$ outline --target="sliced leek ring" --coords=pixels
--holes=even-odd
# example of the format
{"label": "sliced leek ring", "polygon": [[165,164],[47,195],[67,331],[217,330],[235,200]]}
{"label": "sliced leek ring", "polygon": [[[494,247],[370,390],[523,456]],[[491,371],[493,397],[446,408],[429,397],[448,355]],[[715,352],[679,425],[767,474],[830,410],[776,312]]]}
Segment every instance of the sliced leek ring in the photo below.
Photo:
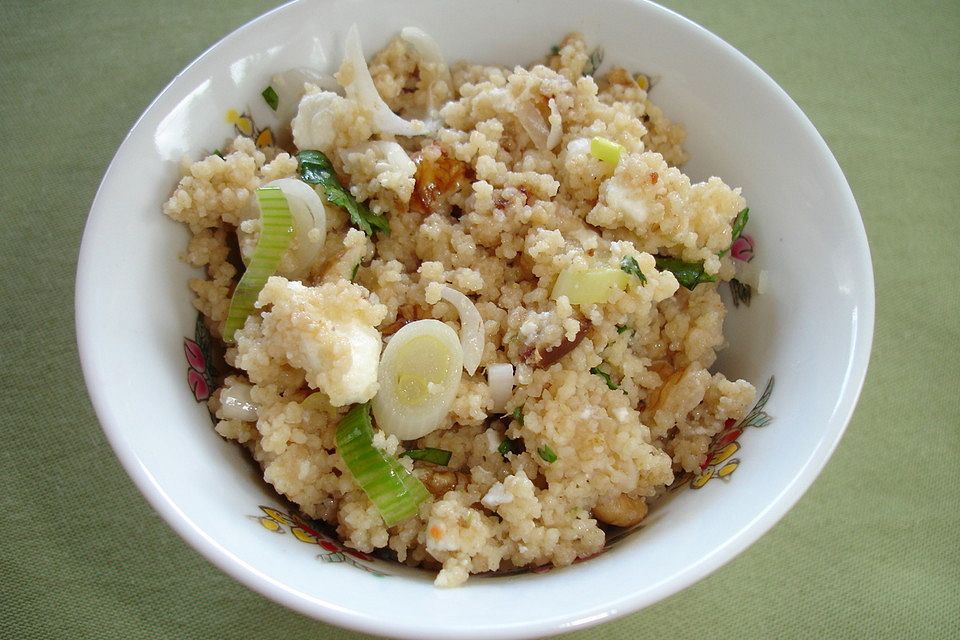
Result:
{"label": "sliced leek ring", "polygon": [[481,361],[485,344],[485,336],[482,317],[474,303],[465,295],[459,291],[448,286],[443,286],[440,297],[455,307],[459,315],[461,324],[461,333],[460,338],[463,351],[463,360],[464,368],[469,375],[474,375]]}
{"label": "sliced leek ring", "polygon": [[486,372],[488,384],[493,402],[492,412],[501,414],[505,412],[507,404],[512,397],[515,380],[513,364],[505,363],[496,363],[486,366]]}
{"label": "sliced leek ring", "polygon": [[293,220],[287,200],[281,189],[276,187],[261,187],[256,190],[256,197],[261,213],[261,222],[262,230],[248,265],[236,286],[231,298],[223,332],[224,342],[233,343],[235,332],[243,326],[248,316],[255,312],[255,304],[261,290],[270,276],[274,275],[282,257],[289,247],[294,232]]}
{"label": "sliced leek ring", "polygon": [[[309,274],[310,269],[323,247],[326,234],[326,212],[323,201],[314,188],[300,180],[295,178],[282,178],[266,183],[263,187],[277,187],[282,191],[287,201],[293,221],[294,237],[277,273],[290,279],[299,280]],[[252,234],[238,227],[237,232],[242,257],[247,263],[255,243]],[[241,219],[255,218],[255,212],[251,212],[248,206],[248,211],[240,215]]]}
{"label": "sliced leek ring", "polygon": [[463,351],[457,333],[444,323],[432,318],[410,323],[401,328],[390,340],[382,354],[379,370],[379,390],[372,400],[371,405],[378,427],[388,434],[392,434],[401,440],[417,439],[439,428],[448,414],[458,391],[463,371]]}
{"label": "sliced leek ring", "polygon": [[419,479],[399,463],[398,459],[378,449],[373,445],[373,431],[369,416],[369,407],[366,403],[356,405],[344,416],[337,428],[336,437],[337,450],[357,484],[367,495],[381,515],[386,525],[391,527],[415,515],[420,504],[429,498],[429,492]]}

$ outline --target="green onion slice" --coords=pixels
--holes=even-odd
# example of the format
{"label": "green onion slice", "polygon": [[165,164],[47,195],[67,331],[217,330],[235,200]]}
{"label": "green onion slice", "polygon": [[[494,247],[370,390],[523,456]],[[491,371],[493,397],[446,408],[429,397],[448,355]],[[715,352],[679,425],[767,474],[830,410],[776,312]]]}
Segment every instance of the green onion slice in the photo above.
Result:
{"label": "green onion slice", "polygon": [[656,256],[656,268],[661,271],[668,270],[674,274],[679,283],[687,289],[692,290],[699,284],[705,282],[716,282],[717,278],[715,275],[709,275],[704,272],[704,265],[703,261],[693,263],[680,260],[675,258]]}
{"label": "green onion slice", "polygon": [[621,145],[608,139],[601,137],[593,137],[591,141],[590,152],[594,157],[615,167],[619,162],[621,155],[626,149]]}
{"label": "green onion slice", "polygon": [[548,445],[544,445],[538,448],[537,451],[538,455],[546,462],[551,464],[558,459],[556,454]]}
{"label": "green onion slice", "polygon": [[344,417],[337,428],[336,439],[337,450],[354,479],[378,510],[387,526],[391,527],[415,515],[420,504],[429,497],[429,492],[420,480],[402,466],[398,460],[373,446],[373,432],[369,404],[363,403],[354,406]]}
{"label": "green onion slice", "polygon": [[246,319],[254,310],[258,295],[268,279],[276,272],[282,256],[287,250],[294,235],[293,218],[286,198],[279,187],[261,187],[255,191],[261,215],[261,232],[255,249],[247,268],[236,287],[230,302],[224,333],[224,340],[228,343],[234,342],[234,333],[243,326]]}
{"label": "green onion slice", "polygon": [[437,465],[443,466],[447,466],[453,453],[447,449],[427,448],[405,450],[400,457],[408,457],[412,459],[430,462]]}

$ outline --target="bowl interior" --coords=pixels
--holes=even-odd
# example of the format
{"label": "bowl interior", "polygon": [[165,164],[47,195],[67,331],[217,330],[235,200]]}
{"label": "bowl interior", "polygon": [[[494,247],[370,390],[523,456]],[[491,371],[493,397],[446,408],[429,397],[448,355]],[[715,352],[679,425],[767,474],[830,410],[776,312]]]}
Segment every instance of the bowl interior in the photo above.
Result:
{"label": "bowl interior", "polygon": [[[830,151],[800,110],[762,71],[716,37],[667,10],[641,1],[615,0],[596,6],[574,0],[453,2],[368,0],[364,2],[296,2],[265,15],[222,40],[174,79],[129,133],[105,176],[86,225],[77,280],[78,337],[87,384],[104,429],[128,472],[163,518],[211,561],[254,589],[300,611],[340,625],[393,636],[470,638],[535,636],[594,623],[650,604],[701,578],[750,544],[787,511],[814,479],[838,441],[856,402],[865,372],[873,327],[873,285],[868,249],[855,202]],[[604,67],[616,63],[658,78],[652,95],[670,117],[686,123],[691,160],[683,170],[698,180],[714,174],[743,189],[752,213],[749,231],[756,242],[755,260],[769,275],[768,293],[730,311],[725,328],[730,343],[719,364],[728,377],[745,377],[761,388],[774,375],[777,381],[765,410],[774,421],[740,435],[736,474],[684,493],[660,507],[643,530],[590,561],[547,573],[473,580],[456,590],[436,590],[425,573],[411,572],[385,577],[357,569],[348,557],[320,562],[332,552],[262,527],[260,505],[279,505],[236,446],[214,434],[206,408],[195,400],[188,381],[183,339],[194,338],[195,315],[185,283],[193,271],[178,260],[187,232],[161,214],[160,207],[177,182],[179,161],[219,147],[233,132],[224,115],[229,108],[246,111],[274,72],[301,65],[332,72],[339,63],[345,31],[357,22],[368,55],[404,26],[418,25],[436,38],[448,59],[523,65],[540,57],[569,31],[577,30],[606,51]]]}

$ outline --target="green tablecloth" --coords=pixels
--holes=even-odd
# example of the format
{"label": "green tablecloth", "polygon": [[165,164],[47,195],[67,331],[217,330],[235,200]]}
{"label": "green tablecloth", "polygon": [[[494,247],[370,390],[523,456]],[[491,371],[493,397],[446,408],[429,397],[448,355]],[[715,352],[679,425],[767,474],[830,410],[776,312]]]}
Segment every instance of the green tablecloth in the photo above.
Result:
{"label": "green tablecloth", "polygon": [[[831,145],[859,201],[872,249],[877,285],[877,323],[872,363],[859,408],[836,454],[812,488],[786,518],[741,557],[692,588],[639,613],[569,638],[906,637],[960,637],[960,295],[957,288],[960,248],[960,75],[960,2],[723,1],[671,0],[667,4],[722,36],[759,64],[794,97]],[[361,638],[288,611],[235,583],[191,550],[152,512],[114,458],[87,400],[76,353],[72,311],[75,262],[84,221],[102,173],[130,125],[171,77],[211,43],[272,5],[266,0],[208,3],[147,1],[82,3],[4,2],[0,33],[0,130],[5,151],[0,192],[0,282],[4,312],[0,359],[3,374],[0,461],[0,637],[203,638]]]}

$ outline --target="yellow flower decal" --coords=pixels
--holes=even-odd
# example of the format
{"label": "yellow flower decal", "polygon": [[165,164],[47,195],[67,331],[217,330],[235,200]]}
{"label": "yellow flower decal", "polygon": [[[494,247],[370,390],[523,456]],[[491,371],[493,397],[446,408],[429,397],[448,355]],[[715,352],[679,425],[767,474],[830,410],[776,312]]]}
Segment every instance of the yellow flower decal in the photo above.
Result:
{"label": "yellow flower decal", "polygon": [[229,109],[226,114],[226,121],[234,126],[239,134],[249,137],[252,137],[254,132],[254,127],[252,119],[247,114],[240,114],[236,109]]}
{"label": "yellow flower decal", "polygon": [[695,474],[691,482],[691,487],[695,489],[701,488],[710,480],[715,477],[726,478],[735,471],[740,462],[738,459],[727,460],[741,448],[739,442],[731,442],[711,458],[707,458],[710,464],[702,469],[699,473]]}
{"label": "yellow flower decal", "polygon": [[225,117],[226,122],[233,126],[237,134],[254,139],[255,145],[259,148],[273,146],[275,142],[273,131],[268,127],[258,129],[251,116],[246,113],[241,113],[232,108],[227,110]]}
{"label": "yellow flower decal", "polygon": [[263,527],[272,532],[276,532],[283,533],[283,530],[279,523],[271,518],[267,517],[260,517],[256,519]]}
{"label": "yellow flower decal", "polygon": [[289,526],[293,526],[295,523],[287,514],[269,507],[261,506],[260,509],[271,519],[276,521],[276,523]]}
{"label": "yellow flower decal", "polygon": [[687,473],[677,479],[669,490],[674,491],[688,483],[694,489],[699,489],[715,478],[728,479],[740,465],[741,459],[731,457],[741,449],[738,439],[748,427],[761,428],[772,422],[772,417],[764,411],[774,386],[774,378],[771,377],[753,409],[738,423],[732,419],[727,422],[724,429],[715,438],[699,471],[694,473]]}
{"label": "yellow flower decal", "polygon": [[318,538],[312,534],[301,528],[297,526],[298,527],[292,527],[291,531],[296,538],[302,542],[310,544],[318,544]]}
{"label": "yellow flower decal", "polygon": [[272,132],[270,128],[266,128],[259,132],[256,138],[255,143],[258,148],[272,146],[274,141]]}
{"label": "yellow flower decal", "polygon": [[378,577],[386,575],[366,565],[375,562],[375,558],[365,553],[345,547],[334,539],[320,532],[318,528],[298,513],[287,513],[271,507],[261,505],[260,509],[266,516],[248,516],[269,531],[282,534],[289,530],[298,541],[308,544],[316,545],[321,548],[321,552],[317,557],[324,562],[333,563],[345,563]]}

